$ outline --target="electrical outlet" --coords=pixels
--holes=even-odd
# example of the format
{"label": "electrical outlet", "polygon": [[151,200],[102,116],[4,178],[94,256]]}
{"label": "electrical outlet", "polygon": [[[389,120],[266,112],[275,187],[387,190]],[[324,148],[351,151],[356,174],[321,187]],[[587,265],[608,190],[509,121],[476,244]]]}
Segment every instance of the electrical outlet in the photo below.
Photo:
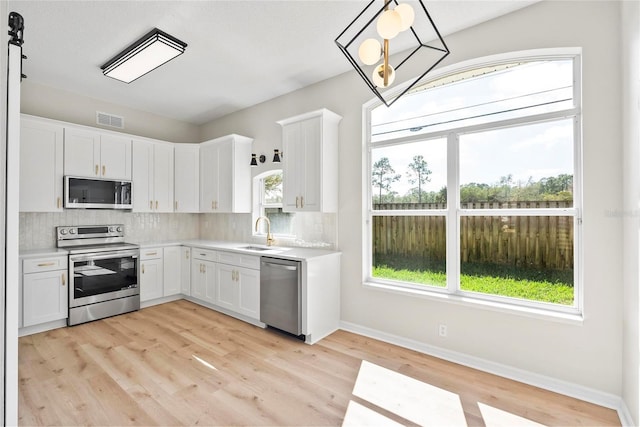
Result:
{"label": "electrical outlet", "polygon": [[446,324],[440,324],[438,330],[440,338],[441,337],[447,337],[447,328]]}

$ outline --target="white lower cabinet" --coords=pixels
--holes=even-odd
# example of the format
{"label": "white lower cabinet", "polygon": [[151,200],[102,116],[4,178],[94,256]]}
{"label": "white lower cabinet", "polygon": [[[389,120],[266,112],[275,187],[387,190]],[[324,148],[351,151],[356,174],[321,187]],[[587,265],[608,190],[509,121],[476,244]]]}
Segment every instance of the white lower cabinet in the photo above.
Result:
{"label": "white lower cabinet", "polygon": [[260,297],[260,258],[256,256],[250,256],[226,252],[220,252],[219,259],[217,281],[216,304],[231,311],[241,314],[259,321]]}
{"label": "white lower cabinet", "polygon": [[152,248],[142,249],[140,256],[140,302],[152,300],[164,296],[164,278],[163,247]]}
{"label": "white lower cabinet", "polygon": [[170,296],[179,294],[181,291],[181,248],[178,246],[168,246],[163,249],[163,296]]}
{"label": "white lower cabinet", "polygon": [[36,259],[26,259],[22,261],[22,328],[68,318],[68,280],[67,259],[66,255],[61,257],[56,257]]}
{"label": "white lower cabinet", "polygon": [[190,296],[191,294],[191,248],[183,246],[180,249],[180,285],[181,287],[180,291],[183,295]]}
{"label": "white lower cabinet", "polygon": [[194,248],[192,250],[191,279],[191,296],[197,299],[213,304],[216,302],[216,266],[217,252]]}

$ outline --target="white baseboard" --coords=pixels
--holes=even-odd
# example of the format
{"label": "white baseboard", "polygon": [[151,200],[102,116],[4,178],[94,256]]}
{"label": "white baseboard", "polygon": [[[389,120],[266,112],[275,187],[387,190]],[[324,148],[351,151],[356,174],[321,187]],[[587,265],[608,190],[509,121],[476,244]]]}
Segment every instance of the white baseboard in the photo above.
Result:
{"label": "white baseboard", "polygon": [[634,423],[634,422],[630,412],[625,402],[621,400],[621,404],[619,409],[618,407],[618,414],[620,418],[622,426],[625,427],[633,427],[638,425]]}
{"label": "white baseboard", "polygon": [[341,321],[341,329],[420,352],[428,355],[510,379],[585,401],[616,410],[623,426],[633,426],[632,418],[621,397],[577,384],[498,363],[466,354],[445,349],[396,335],[387,333],[349,322]]}

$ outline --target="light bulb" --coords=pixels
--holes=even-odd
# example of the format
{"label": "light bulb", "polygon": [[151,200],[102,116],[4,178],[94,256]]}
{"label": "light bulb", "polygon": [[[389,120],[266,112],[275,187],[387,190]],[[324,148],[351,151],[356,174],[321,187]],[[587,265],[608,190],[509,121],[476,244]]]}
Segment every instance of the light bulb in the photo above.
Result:
{"label": "light bulb", "polygon": [[399,14],[394,10],[387,10],[380,15],[377,22],[377,32],[382,38],[387,40],[392,39],[398,35],[400,31],[401,23],[401,19]]}
{"label": "light bulb", "polygon": [[359,57],[362,62],[367,65],[372,65],[376,63],[380,58],[382,54],[382,48],[380,42],[375,39],[371,38],[363,41],[359,48]]}
{"label": "light bulb", "polygon": [[400,18],[401,18],[400,31],[404,31],[408,29],[412,26],[414,21],[415,15],[413,8],[408,3],[403,3],[395,7],[394,11],[399,14]]}
{"label": "light bulb", "polygon": [[374,84],[378,87],[385,88],[391,85],[395,78],[395,70],[391,65],[387,65],[388,69],[387,85],[384,84],[384,64],[379,64],[374,70],[372,76],[372,80]]}

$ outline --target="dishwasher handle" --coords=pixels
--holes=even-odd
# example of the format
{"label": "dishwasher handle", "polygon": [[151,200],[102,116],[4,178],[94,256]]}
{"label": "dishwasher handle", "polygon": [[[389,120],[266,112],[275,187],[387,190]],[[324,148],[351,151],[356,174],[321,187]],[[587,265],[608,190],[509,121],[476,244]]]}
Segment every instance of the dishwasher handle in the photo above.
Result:
{"label": "dishwasher handle", "polygon": [[275,268],[287,270],[291,271],[295,271],[298,270],[298,266],[285,265],[262,261],[261,263],[263,266],[267,266]]}

